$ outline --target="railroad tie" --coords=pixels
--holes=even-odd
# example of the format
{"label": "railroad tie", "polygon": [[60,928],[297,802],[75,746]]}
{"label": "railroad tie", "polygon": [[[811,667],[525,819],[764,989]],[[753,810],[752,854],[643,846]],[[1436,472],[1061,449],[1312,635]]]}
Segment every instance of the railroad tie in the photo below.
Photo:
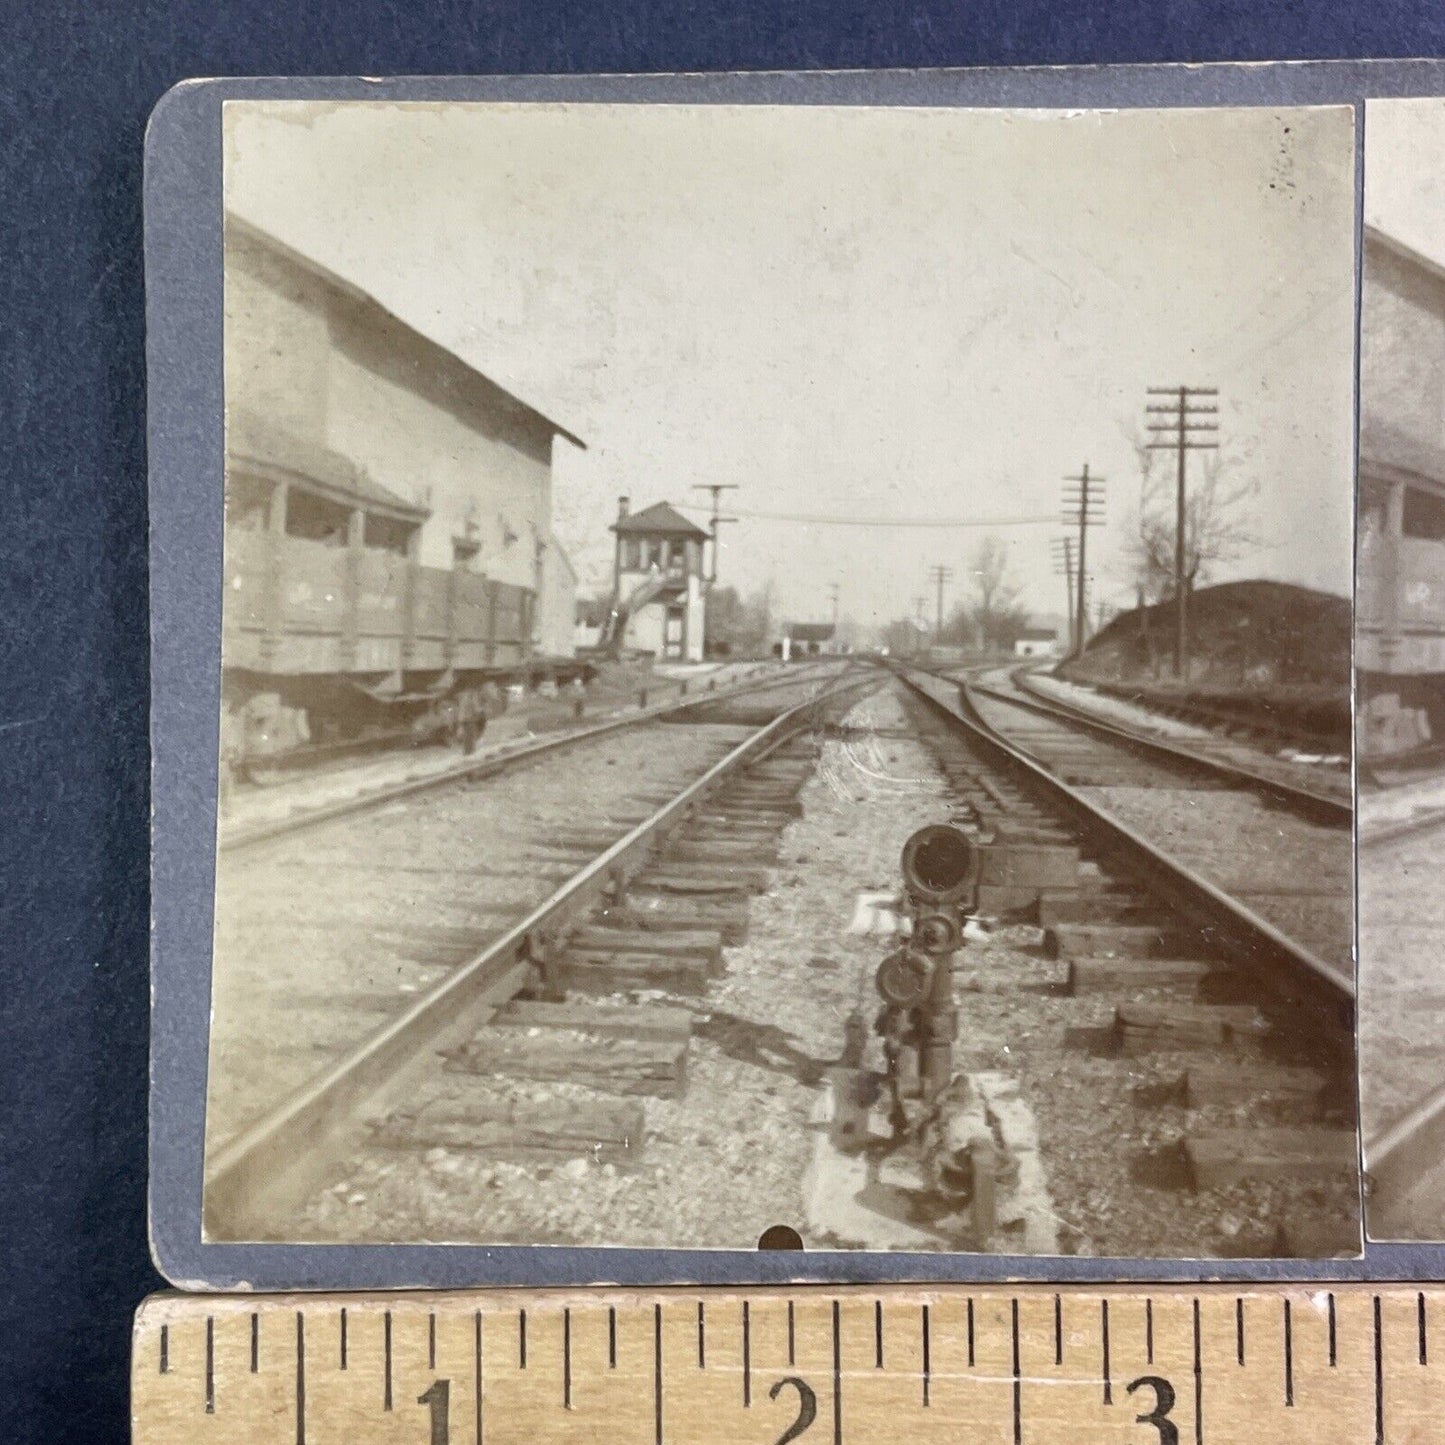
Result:
{"label": "railroad tie", "polygon": [[625,953],[636,952],[698,959],[708,966],[716,965],[721,958],[722,938],[717,929],[637,929],[584,923],[571,932],[569,947],[587,953]]}
{"label": "railroad tie", "polygon": [[749,913],[746,907],[727,902],[721,904],[683,900],[663,894],[648,895],[633,889],[624,907],[605,909],[593,919],[598,926],[638,930],[645,932],[714,930],[718,932],[725,947],[738,946],[746,941],[749,929]]}
{"label": "railroad tie", "polygon": [[1065,924],[1132,923],[1145,921],[1142,916],[1151,906],[1138,892],[1125,889],[1099,889],[1088,891],[1046,892],[1039,897],[1037,923],[1047,928]]}
{"label": "railroad tie", "polygon": [[1327,1083],[1325,1075],[1315,1069],[1252,1062],[1244,1068],[1236,1061],[1227,1064],[1207,1061],[1190,1065],[1178,1078],[1178,1094],[1188,1108],[1221,1103],[1225,1105],[1254,1104],[1264,1093],[1289,1100],[1310,1115],[1322,1110]]}
{"label": "railroad tie", "polygon": [[[587,1018],[584,1005],[541,1005],[566,1010],[560,1014],[534,1013],[531,1024],[496,1027],[496,1021],[484,1027],[468,1044],[447,1056],[446,1067],[451,1071],[492,1075],[503,1079],[581,1085],[603,1093],[679,1097],[685,1090],[689,1032],[674,1031],[662,1037],[638,1029],[636,1020],[616,1016],[623,1011],[595,1009],[596,1018]],[[646,1009],[634,1007],[632,1013],[646,1013]]]}
{"label": "railroad tie", "polygon": [[1130,1056],[1156,1051],[1233,1048],[1246,1052],[1256,1051],[1270,1031],[1269,1021],[1252,1005],[1217,1005],[1186,1003],[1126,1003],[1117,1007],[1113,1032],[1120,1052]]}
{"label": "railroad tie", "polygon": [[1151,958],[1115,957],[1097,958],[1088,957],[1068,959],[1068,992],[1073,996],[1121,993],[1153,988],[1196,988],[1213,970],[1211,965],[1196,960]]}
{"label": "railroad tie", "polygon": [[396,1151],[423,1152],[436,1148],[509,1160],[556,1159],[560,1156],[587,1156],[600,1163],[630,1163],[641,1157],[644,1141],[645,1112],[641,1100],[578,1099],[520,1100],[509,1090],[483,1078],[467,1078],[464,1086],[454,1094],[393,1112],[376,1127],[371,1140],[378,1146]]}
{"label": "railroad tie", "polygon": [[1149,958],[1188,953],[1188,948],[1179,946],[1182,941],[1164,925],[1156,923],[1134,924],[1061,924],[1044,929],[1043,946],[1045,956],[1052,959],[1097,958]]}
{"label": "railroad tie", "polygon": [[1299,1180],[1323,1182],[1326,1175],[1354,1170],[1357,1159],[1357,1140],[1352,1128],[1296,1127],[1205,1130],[1189,1134],[1182,1143],[1193,1187],[1200,1191],[1228,1186],[1243,1181]]}
{"label": "railroad tie", "polygon": [[611,952],[569,948],[558,958],[553,971],[555,982],[569,991],[606,995],[633,989],[659,990],[689,996],[704,994],[717,969],[713,964],[701,957],[671,955],[641,951]]}
{"label": "railroad tie", "polygon": [[747,866],[737,862],[721,859],[708,863],[669,858],[663,858],[638,879],[643,886],[680,894],[714,895],[735,893],[760,894],[766,892],[771,884],[767,868]]}

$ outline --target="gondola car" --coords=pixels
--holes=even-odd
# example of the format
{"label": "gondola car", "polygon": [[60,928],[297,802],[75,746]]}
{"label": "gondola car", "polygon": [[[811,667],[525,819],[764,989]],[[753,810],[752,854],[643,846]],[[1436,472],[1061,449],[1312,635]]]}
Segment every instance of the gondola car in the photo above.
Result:
{"label": "gondola car", "polygon": [[1357,570],[1355,629],[1359,752],[1363,761],[1430,752],[1445,745],[1445,270],[1392,238],[1372,230],[1366,232],[1362,329]]}

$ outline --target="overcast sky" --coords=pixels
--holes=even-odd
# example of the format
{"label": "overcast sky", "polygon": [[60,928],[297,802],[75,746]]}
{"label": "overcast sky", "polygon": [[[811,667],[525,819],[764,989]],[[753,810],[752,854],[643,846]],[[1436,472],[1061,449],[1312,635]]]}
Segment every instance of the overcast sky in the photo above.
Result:
{"label": "overcast sky", "polygon": [[[1100,595],[1133,598],[1125,545],[1140,479],[1128,432],[1141,426],[1148,385],[1218,386],[1223,455],[1236,478],[1258,484],[1250,520],[1262,545],[1219,576],[1270,576],[1346,593],[1350,560],[1354,220],[1352,114],[1348,108],[1087,113],[790,107],[229,103],[227,107],[227,203],[243,216],[345,276],[588,442],[558,460],[556,528],[589,587],[607,581],[616,498],[706,505],[697,483],[734,483],[720,573],[747,591],[771,579],[786,615],[827,617],[829,583],[843,584],[843,612],[866,624],[906,614],[935,562],[955,567],[950,602],[964,599],[969,555],[987,529],[1005,539],[1027,602],[1038,612],[1063,612],[1063,582],[1050,574],[1062,478],[1085,463],[1108,478],[1108,525],[1090,541]],[[850,518],[852,527],[782,517]]]}
{"label": "overcast sky", "polygon": [[1365,126],[1365,189],[1364,208],[1366,223],[1382,230],[1445,267],[1445,101],[1431,98],[1375,101],[1367,103]]}

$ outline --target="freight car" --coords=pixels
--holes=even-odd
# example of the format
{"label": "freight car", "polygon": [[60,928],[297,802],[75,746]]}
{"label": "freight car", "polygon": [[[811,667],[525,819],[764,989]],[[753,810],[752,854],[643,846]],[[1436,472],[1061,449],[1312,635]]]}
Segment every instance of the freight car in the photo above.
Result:
{"label": "freight car", "polygon": [[223,760],[251,774],[376,742],[428,737],[497,709],[508,687],[576,676],[587,667],[571,658],[575,577],[552,532],[552,462],[557,441],[583,449],[581,440],[397,314],[350,278],[231,211],[225,228],[225,585],[222,640]]}
{"label": "freight car", "polygon": [[1366,759],[1420,752],[1445,742],[1445,452],[1426,451],[1419,443],[1376,427],[1361,432],[1356,642],[1361,754]]}
{"label": "freight car", "polygon": [[1359,754],[1364,761],[1432,752],[1445,744],[1445,404],[1445,270],[1393,238],[1372,229],[1366,232],[1362,309],[1357,582],[1355,619]]}
{"label": "freight car", "polygon": [[588,678],[592,668],[577,659],[541,656],[533,641],[536,590],[493,580],[458,565],[449,569],[421,566],[416,555],[428,512],[386,491],[337,454],[313,449],[293,475],[248,453],[242,444],[231,456],[228,472],[223,627],[222,758],[230,771],[257,775],[294,759],[381,741],[422,740],[454,732],[461,718],[489,716],[503,706],[506,687]]}

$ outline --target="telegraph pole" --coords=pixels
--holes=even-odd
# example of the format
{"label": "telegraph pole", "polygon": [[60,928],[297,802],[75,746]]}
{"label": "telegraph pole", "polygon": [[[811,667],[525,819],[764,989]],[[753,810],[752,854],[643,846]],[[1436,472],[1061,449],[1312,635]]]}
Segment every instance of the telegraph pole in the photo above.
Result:
{"label": "telegraph pole", "polygon": [[1066,579],[1066,607],[1070,645],[1072,649],[1075,633],[1075,594],[1073,538],[1067,535],[1054,538],[1053,550],[1054,572]]}
{"label": "telegraph pole", "polygon": [[1064,523],[1077,528],[1076,591],[1073,613],[1073,636],[1071,652],[1076,656],[1082,654],[1087,637],[1086,558],[1087,533],[1090,526],[1102,524],[1104,520],[1104,478],[1090,475],[1089,465],[1085,461],[1078,476],[1066,477],[1062,500]]}
{"label": "telegraph pole", "polygon": [[693,484],[693,490],[704,490],[710,492],[712,497],[711,528],[710,532],[712,545],[711,561],[707,580],[710,588],[717,580],[718,563],[719,525],[734,523],[738,518],[720,516],[720,495],[727,490],[737,490],[740,484]]}
{"label": "telegraph pole", "polygon": [[930,580],[936,584],[936,613],[935,646],[941,637],[943,618],[943,594],[945,585],[953,579],[953,567],[936,564],[929,571]]}
{"label": "telegraph pole", "polygon": [[1148,427],[1153,436],[1148,445],[1149,450],[1172,450],[1177,452],[1176,522],[1174,581],[1176,616],[1173,662],[1173,675],[1177,678],[1187,678],[1189,661],[1188,609],[1186,555],[1187,521],[1186,490],[1186,455],[1188,451],[1217,449],[1218,422],[1199,419],[1217,415],[1218,405],[1212,402],[1198,404],[1194,398],[1218,398],[1217,388],[1180,386],[1147,388],[1150,397],[1171,397],[1169,404],[1149,402],[1145,409],[1151,416]]}
{"label": "telegraph pole", "polygon": [[832,622],[836,634],[839,617],[840,583],[835,582],[828,585],[828,589],[830,593]]}

